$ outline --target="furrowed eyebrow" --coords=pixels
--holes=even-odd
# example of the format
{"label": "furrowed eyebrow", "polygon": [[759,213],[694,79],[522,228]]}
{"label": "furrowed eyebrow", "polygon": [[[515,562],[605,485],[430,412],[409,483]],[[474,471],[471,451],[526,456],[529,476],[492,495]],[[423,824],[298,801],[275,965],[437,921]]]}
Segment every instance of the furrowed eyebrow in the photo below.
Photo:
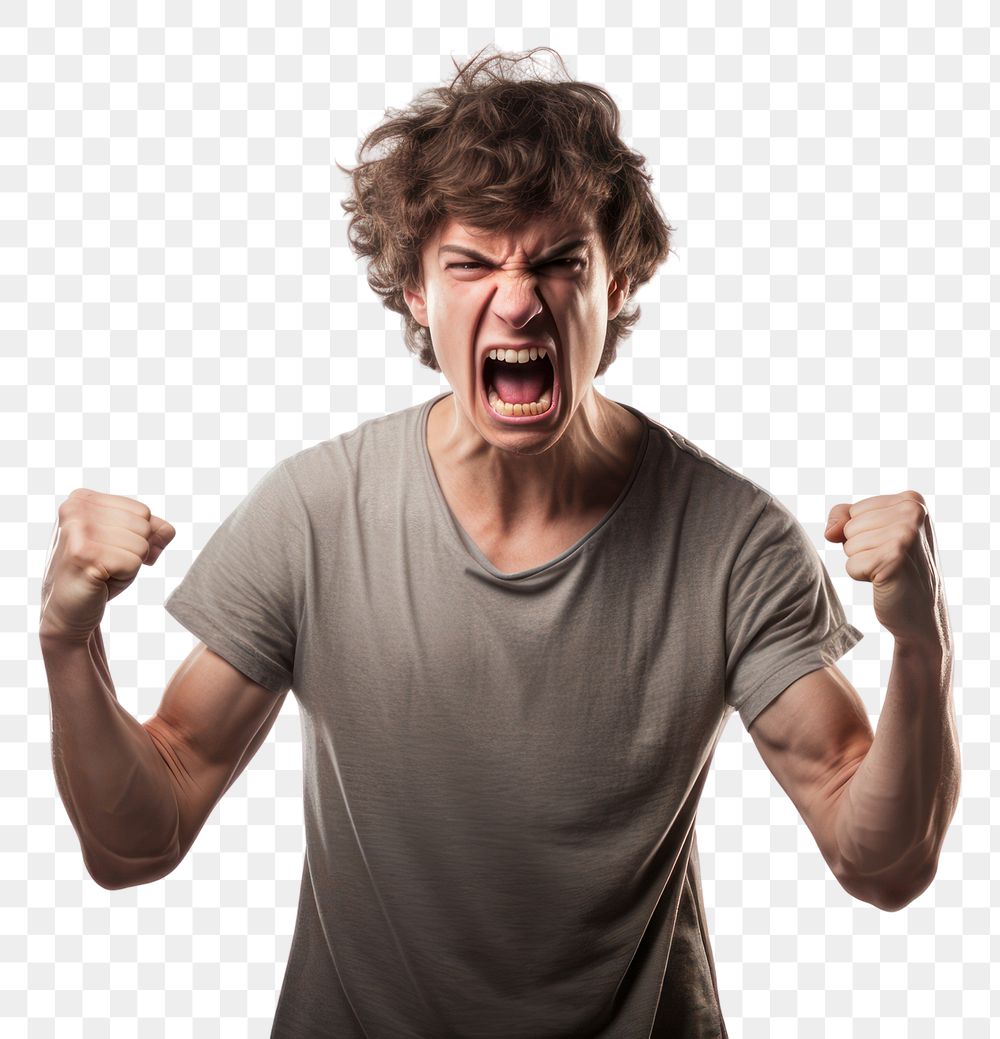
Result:
{"label": "furrowed eyebrow", "polygon": [[[440,247],[438,251],[438,257],[447,252],[462,255],[484,264],[493,265],[495,261],[469,248],[452,244],[448,244]],[[587,239],[578,239],[558,245],[533,263],[537,264],[543,264],[561,255],[587,243]]]}

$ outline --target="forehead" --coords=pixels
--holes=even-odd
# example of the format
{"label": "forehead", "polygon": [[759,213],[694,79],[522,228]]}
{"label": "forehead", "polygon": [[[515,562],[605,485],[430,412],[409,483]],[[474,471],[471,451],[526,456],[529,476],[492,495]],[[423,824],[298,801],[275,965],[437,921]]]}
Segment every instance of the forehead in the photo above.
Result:
{"label": "forehead", "polygon": [[570,239],[583,239],[589,244],[595,244],[597,238],[594,220],[589,217],[582,220],[571,220],[549,217],[540,217],[531,219],[509,231],[491,231],[450,218],[445,221],[427,244],[430,249],[446,244],[464,245],[499,257],[503,256],[524,254],[531,257]]}

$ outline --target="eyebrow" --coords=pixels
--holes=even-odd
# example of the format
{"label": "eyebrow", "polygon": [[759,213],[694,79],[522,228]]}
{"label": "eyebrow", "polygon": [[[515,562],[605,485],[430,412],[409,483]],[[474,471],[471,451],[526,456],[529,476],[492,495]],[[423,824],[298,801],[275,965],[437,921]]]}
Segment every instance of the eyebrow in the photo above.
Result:
{"label": "eyebrow", "polygon": [[[451,244],[440,246],[438,253],[439,258],[443,253],[448,252],[466,256],[485,264],[493,264],[495,261],[467,247]],[[558,245],[540,257],[533,263],[540,264],[588,243],[586,239],[581,238]]]}

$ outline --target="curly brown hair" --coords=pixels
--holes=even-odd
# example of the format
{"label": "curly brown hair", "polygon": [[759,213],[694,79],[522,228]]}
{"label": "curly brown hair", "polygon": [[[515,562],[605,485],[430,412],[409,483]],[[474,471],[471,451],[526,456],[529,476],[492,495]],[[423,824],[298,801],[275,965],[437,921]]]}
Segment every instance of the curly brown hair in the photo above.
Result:
{"label": "curly brown hair", "polygon": [[[521,55],[499,54],[482,57],[482,49],[461,68],[449,85],[422,91],[405,110],[386,110],[386,118],[359,144],[356,168],[336,166],[351,177],[353,190],[340,205],[350,215],[348,238],[355,255],[369,258],[367,281],[386,307],[404,316],[404,342],[425,366],[440,372],[429,330],[415,321],[404,300],[403,288],[422,285],[420,254],[423,244],[450,218],[482,231],[506,233],[541,215],[580,224],[595,213],[610,271],[629,277],[629,294],[650,280],[670,251],[671,229],[652,193],[644,157],[626,146],[619,136],[620,110],[602,87],[572,79],[516,78],[510,74],[539,51],[551,51],[569,77],[563,58],[550,47],[537,47]],[[635,303],[608,322],[603,353],[595,377],[605,372],[641,315]],[[384,155],[365,159],[384,143]]]}

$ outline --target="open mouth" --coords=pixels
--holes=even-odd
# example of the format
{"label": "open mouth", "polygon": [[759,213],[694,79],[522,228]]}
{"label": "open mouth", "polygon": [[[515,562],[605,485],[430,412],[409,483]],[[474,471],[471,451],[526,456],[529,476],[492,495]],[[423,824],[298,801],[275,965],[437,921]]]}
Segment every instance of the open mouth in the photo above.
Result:
{"label": "open mouth", "polygon": [[[558,398],[557,381],[552,363],[545,350],[532,348],[530,352],[536,356],[525,361],[492,359],[488,355],[484,362],[482,383],[487,404],[492,412],[501,420],[519,420],[519,424],[542,418],[552,411]],[[513,356],[512,350],[507,356]]]}

